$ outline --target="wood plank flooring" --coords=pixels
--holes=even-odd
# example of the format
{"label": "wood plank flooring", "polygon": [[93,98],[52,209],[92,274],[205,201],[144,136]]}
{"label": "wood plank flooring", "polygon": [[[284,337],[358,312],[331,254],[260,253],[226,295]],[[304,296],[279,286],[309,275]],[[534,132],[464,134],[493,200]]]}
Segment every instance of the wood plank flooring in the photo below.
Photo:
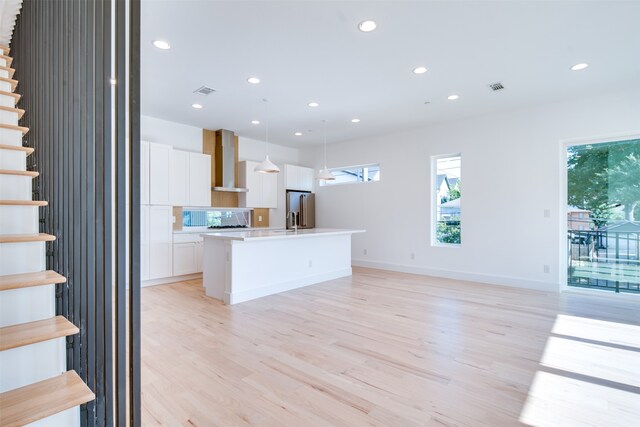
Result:
{"label": "wood plank flooring", "polygon": [[640,426],[640,299],[620,299],[570,294],[554,294],[370,269],[355,268],[352,276],[228,307],[204,295],[201,279],[142,289],[142,406],[144,426],[504,426],[527,425],[552,426]]}

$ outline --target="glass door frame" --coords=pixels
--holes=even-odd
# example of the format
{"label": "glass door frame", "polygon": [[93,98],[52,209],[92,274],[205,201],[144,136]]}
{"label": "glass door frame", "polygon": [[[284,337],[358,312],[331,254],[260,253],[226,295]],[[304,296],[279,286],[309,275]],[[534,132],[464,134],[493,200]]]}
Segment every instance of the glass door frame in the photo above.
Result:
{"label": "glass door frame", "polygon": [[640,131],[633,132],[613,134],[603,136],[580,138],[576,138],[560,140],[560,176],[559,207],[560,257],[559,268],[560,292],[571,292],[603,295],[607,296],[639,298],[639,295],[628,293],[614,293],[606,290],[598,289],[591,289],[576,287],[572,287],[568,285],[568,261],[567,257],[568,251],[567,238],[568,226],[567,221],[568,209],[568,192],[567,151],[568,147],[582,145],[608,143],[636,139],[640,139]]}

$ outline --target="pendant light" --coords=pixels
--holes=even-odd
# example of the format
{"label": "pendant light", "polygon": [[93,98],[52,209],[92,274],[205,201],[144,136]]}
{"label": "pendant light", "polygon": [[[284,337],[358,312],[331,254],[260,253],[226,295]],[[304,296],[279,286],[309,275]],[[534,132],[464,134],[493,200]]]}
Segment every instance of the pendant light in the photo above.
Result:
{"label": "pendant light", "polygon": [[324,142],[324,167],[321,171],[320,169],[318,176],[318,180],[328,181],[333,180],[335,180],[335,176],[332,173],[327,167],[326,156],[326,143],[327,145],[326,136],[326,122],[327,121],[323,120]]}
{"label": "pendant light", "polygon": [[266,154],[265,160],[258,164],[254,169],[255,172],[266,173],[279,173],[280,171],[279,167],[272,162],[269,157],[268,150],[269,121],[268,114],[268,108],[267,99],[262,99],[265,104],[266,118],[265,122],[266,134],[265,142]]}

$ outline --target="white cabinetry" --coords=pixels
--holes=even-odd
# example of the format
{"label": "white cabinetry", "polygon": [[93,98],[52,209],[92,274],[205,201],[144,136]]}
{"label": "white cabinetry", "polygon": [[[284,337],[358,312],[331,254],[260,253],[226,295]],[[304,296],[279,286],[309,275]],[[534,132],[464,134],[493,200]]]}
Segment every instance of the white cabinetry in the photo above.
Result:
{"label": "white cabinetry", "polygon": [[149,142],[145,141],[141,141],[141,163],[140,178],[141,186],[140,201],[141,205],[148,205],[149,203]]}
{"label": "white cabinetry", "polygon": [[203,238],[197,234],[175,234],[173,248],[173,275],[176,276],[191,274],[202,272]]}
{"label": "white cabinetry", "polygon": [[211,207],[211,156],[207,154],[193,153],[189,153],[189,172],[188,176],[189,182],[189,206],[200,206]]}
{"label": "white cabinetry", "polygon": [[170,180],[170,172],[172,147],[168,145],[152,143],[149,143],[149,204],[154,205],[171,205],[169,184]]}
{"label": "white cabinetry", "polygon": [[149,238],[149,280],[156,279],[172,276],[173,240],[172,231],[173,215],[171,206],[149,206],[149,212],[148,216],[149,220],[148,234]]}
{"label": "white cabinetry", "polygon": [[255,172],[254,169],[258,163],[253,161],[243,161],[239,163],[239,186],[247,188],[248,192],[239,194],[239,203],[240,207],[257,208],[277,208],[277,174]]}
{"label": "white cabinetry", "polygon": [[190,184],[189,179],[189,152],[178,150],[172,150],[170,164],[170,184],[169,182],[171,205],[176,206],[190,206],[189,193]]}
{"label": "white cabinetry", "polygon": [[177,150],[173,150],[171,157],[170,182],[170,197],[172,206],[187,206],[192,207],[199,206],[203,206],[207,207],[211,206],[211,159],[210,155]]}
{"label": "white cabinetry", "polygon": [[287,164],[285,167],[285,175],[286,189],[302,191],[313,191],[314,169],[310,168]]}
{"label": "white cabinetry", "polygon": [[149,252],[149,205],[141,205],[141,228],[140,232],[141,246],[140,250],[141,256],[141,280],[144,281],[149,280],[149,259],[150,261]]}

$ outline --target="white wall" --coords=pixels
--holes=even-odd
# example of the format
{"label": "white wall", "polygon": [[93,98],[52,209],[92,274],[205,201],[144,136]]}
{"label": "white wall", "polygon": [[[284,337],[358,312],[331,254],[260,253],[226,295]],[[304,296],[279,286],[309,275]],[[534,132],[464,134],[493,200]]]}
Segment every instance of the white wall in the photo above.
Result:
{"label": "white wall", "polygon": [[140,125],[141,131],[141,140],[170,145],[178,149],[189,151],[202,153],[202,128],[182,124],[143,115],[141,115],[141,121]]}
{"label": "white wall", "polygon": [[[439,124],[416,130],[329,145],[327,155],[328,167],[381,163],[381,182],[317,188],[317,227],[365,228],[367,233],[353,236],[353,264],[539,289],[558,290],[560,283],[561,214],[560,183],[562,140],[638,131],[640,127],[640,91],[636,90],[587,99]],[[431,192],[431,156],[462,152],[462,246],[458,248],[434,247],[430,246]],[[321,167],[322,147],[301,150],[301,161],[315,161],[316,168]],[[550,266],[550,274],[542,272],[545,264]],[[551,218],[544,218],[543,212],[550,209]]]}
{"label": "white wall", "polygon": [[[285,227],[286,204],[285,197],[286,192],[284,178],[284,164],[299,164],[299,149],[277,145],[269,143],[269,153],[270,159],[282,170],[278,175],[278,205],[277,209],[271,209],[269,217],[269,226],[283,228]],[[239,139],[239,160],[249,160],[261,162],[265,157],[266,153],[265,142],[240,136]]]}

